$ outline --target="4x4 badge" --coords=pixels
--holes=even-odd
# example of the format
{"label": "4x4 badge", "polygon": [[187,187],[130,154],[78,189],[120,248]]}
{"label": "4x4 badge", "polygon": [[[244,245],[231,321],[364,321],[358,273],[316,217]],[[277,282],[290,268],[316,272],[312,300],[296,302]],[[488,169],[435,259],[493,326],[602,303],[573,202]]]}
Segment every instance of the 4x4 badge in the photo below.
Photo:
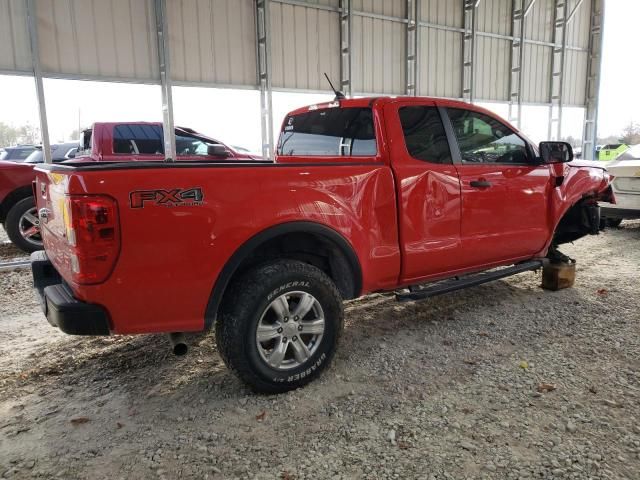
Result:
{"label": "4x4 badge", "polygon": [[131,208],[142,208],[149,203],[160,206],[172,207],[185,206],[200,206],[204,204],[204,196],[201,187],[194,187],[190,188],[175,188],[167,190],[163,189],[149,190],[138,190],[130,193],[130,204]]}

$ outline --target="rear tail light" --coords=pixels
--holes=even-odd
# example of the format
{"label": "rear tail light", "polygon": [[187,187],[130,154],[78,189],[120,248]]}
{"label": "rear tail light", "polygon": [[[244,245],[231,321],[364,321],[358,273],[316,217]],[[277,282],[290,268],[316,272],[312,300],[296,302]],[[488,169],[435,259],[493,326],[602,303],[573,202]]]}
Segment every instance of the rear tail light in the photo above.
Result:
{"label": "rear tail light", "polygon": [[71,275],[71,280],[78,284],[95,284],[103,282],[108,278],[112,271],[120,251],[120,234],[117,202],[110,197],[95,195],[84,195],[80,196],[67,196],[64,201],[63,217],[65,226],[66,237],[69,248],[69,256]]}

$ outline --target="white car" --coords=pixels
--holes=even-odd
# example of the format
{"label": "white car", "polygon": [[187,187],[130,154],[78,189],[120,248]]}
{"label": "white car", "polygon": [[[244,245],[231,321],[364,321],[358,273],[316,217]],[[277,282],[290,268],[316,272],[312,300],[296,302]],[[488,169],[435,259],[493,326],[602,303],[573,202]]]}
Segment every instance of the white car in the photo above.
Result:
{"label": "white car", "polygon": [[607,220],[608,226],[617,226],[625,219],[640,219],[640,145],[635,145],[625,152],[615,160],[606,164],[606,169],[614,178],[612,185],[616,201],[616,205],[604,202],[600,202],[601,210],[601,216]]}

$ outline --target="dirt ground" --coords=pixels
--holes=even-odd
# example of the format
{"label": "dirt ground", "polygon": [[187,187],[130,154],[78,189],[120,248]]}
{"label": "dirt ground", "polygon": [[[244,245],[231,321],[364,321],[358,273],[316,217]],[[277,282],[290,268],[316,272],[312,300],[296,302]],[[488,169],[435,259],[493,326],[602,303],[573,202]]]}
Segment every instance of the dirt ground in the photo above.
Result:
{"label": "dirt ground", "polygon": [[[539,274],[529,273],[414,304],[397,304],[391,295],[374,295],[346,304],[346,329],[335,362],[321,379],[303,389],[277,396],[253,396],[222,364],[212,334],[193,337],[189,356],[174,358],[163,336],[84,338],[64,336],[47,324],[31,291],[29,271],[0,272],[0,478],[125,479],[222,478],[297,479],[353,478],[442,479],[521,478],[640,479],[640,274],[640,222],[626,223],[621,228],[571,244],[562,250],[579,261],[576,287],[555,293],[541,290]],[[10,246],[0,244],[0,259],[23,256]]]}

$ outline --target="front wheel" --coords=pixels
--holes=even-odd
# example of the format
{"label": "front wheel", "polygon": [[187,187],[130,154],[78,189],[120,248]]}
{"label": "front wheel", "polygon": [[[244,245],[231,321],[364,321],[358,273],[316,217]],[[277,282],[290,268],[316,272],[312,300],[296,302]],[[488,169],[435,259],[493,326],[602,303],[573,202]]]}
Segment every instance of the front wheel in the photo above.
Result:
{"label": "front wheel", "polygon": [[219,350],[226,365],[254,390],[261,393],[280,393],[300,387],[315,379],[329,364],[334,354],[343,326],[343,311],[341,298],[335,286],[325,273],[313,266],[295,260],[279,260],[252,269],[231,285],[223,303],[216,326],[216,337]]}
{"label": "front wheel", "polygon": [[25,252],[30,253],[43,248],[39,220],[34,198],[30,196],[19,201],[9,210],[4,225],[8,236],[13,243],[19,248]]}

